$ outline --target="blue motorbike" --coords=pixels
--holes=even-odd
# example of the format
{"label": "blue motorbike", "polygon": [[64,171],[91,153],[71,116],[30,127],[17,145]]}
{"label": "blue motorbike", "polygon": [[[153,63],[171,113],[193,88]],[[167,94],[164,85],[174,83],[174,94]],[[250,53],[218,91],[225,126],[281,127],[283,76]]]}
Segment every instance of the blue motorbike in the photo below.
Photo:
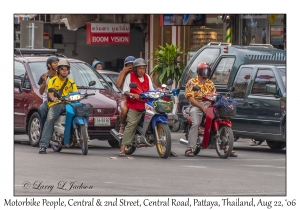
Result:
{"label": "blue motorbike", "polygon": [[[166,96],[166,92],[155,90],[150,90],[140,94],[140,99],[145,100],[145,110],[137,127],[136,128],[136,133],[132,143],[131,147],[126,147],[125,152],[126,154],[131,155],[137,148],[146,147],[152,147],[156,146],[157,152],[161,158],[166,158],[169,156],[171,149],[171,133],[168,124],[168,120],[172,114],[173,107],[174,103],[161,100]],[[116,125],[116,129],[112,129],[111,133],[120,144],[120,146],[122,142],[122,138],[118,134],[118,129]],[[130,88],[136,88],[138,84],[134,83],[130,83]]]}
{"label": "blue motorbike", "polygon": [[[50,141],[51,148],[56,152],[60,152],[64,148],[76,147],[80,147],[83,155],[88,155],[88,144],[89,138],[87,129],[89,116],[93,113],[93,108],[91,104],[84,104],[80,102],[82,100],[88,97],[88,96],[95,95],[95,93],[87,94],[89,93],[72,92],[68,95],[63,97],[54,88],[50,88],[47,92],[54,92],[55,96],[59,98],[65,106],[65,108],[55,123],[54,127],[54,131]],[[89,86],[95,85],[95,81],[90,81]]]}

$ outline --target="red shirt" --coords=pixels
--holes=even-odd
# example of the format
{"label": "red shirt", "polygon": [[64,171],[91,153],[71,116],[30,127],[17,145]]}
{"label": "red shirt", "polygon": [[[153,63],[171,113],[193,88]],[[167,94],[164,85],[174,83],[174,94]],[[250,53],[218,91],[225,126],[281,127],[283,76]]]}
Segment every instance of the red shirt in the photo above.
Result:
{"label": "red shirt", "polygon": [[[147,76],[146,75],[142,76],[144,77],[144,81],[142,82],[140,81],[135,72],[130,72],[130,81],[131,83],[134,82],[137,84],[138,88],[130,88],[130,93],[135,94],[140,94],[149,90],[149,80]],[[126,102],[127,105],[129,109],[130,109],[141,112],[145,110],[145,102],[144,100],[136,99],[132,99],[129,97],[127,97]],[[142,93],[141,91],[142,89]]]}

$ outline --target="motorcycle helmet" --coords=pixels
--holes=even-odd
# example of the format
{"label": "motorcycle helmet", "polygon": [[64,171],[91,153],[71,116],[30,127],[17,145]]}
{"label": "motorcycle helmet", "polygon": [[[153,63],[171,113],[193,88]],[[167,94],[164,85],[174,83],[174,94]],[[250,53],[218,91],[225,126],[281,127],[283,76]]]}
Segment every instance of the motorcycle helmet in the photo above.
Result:
{"label": "motorcycle helmet", "polygon": [[146,61],[142,58],[137,58],[133,63],[133,68],[136,68],[138,66],[146,66],[147,68],[147,64]]}
{"label": "motorcycle helmet", "polygon": [[57,71],[58,76],[60,72],[60,68],[63,66],[68,66],[69,68],[69,75],[70,73],[70,65],[69,61],[65,59],[61,59],[60,61],[59,59]]}
{"label": "motorcycle helmet", "polygon": [[205,78],[205,79],[209,77],[211,72],[211,69],[209,64],[205,62],[202,62],[198,64],[197,69],[197,74],[203,78]]}
{"label": "motorcycle helmet", "polygon": [[51,65],[52,62],[59,61],[59,58],[55,56],[50,56],[47,60],[46,64],[48,71],[50,69],[48,65],[49,63]]}
{"label": "motorcycle helmet", "polygon": [[97,60],[98,61],[94,61],[92,65],[93,69],[94,67],[94,70],[97,65],[98,64],[104,65],[103,64],[101,61]]}
{"label": "motorcycle helmet", "polygon": [[125,58],[124,62],[124,66],[129,63],[132,63],[137,59],[133,56],[129,56]]}

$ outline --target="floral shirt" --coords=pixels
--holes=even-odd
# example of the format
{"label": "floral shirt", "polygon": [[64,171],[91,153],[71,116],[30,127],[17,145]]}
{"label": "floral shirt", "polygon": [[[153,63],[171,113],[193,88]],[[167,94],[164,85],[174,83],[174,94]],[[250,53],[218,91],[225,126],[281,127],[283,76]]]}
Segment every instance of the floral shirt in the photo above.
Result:
{"label": "floral shirt", "polygon": [[[206,80],[205,84],[202,84],[199,79],[198,76],[196,76],[188,81],[186,85],[185,92],[185,97],[188,98],[192,97],[196,98],[197,97],[201,98],[203,94],[208,95],[212,93],[215,93],[215,88],[214,84],[211,80],[207,79]],[[191,89],[195,86],[201,87],[199,88],[202,90],[198,91],[194,91]]]}

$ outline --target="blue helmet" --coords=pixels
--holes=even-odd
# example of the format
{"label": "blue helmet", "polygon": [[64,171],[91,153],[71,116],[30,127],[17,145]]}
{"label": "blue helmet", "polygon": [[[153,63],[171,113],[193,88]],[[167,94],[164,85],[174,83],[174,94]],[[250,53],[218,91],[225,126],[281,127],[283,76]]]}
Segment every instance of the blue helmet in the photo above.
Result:
{"label": "blue helmet", "polygon": [[129,56],[127,57],[126,57],[124,61],[124,65],[129,64],[127,63],[132,63],[137,59],[133,56]]}
{"label": "blue helmet", "polygon": [[97,60],[96,62],[95,60],[92,64],[92,66],[94,69],[97,65],[98,64],[104,65],[103,64],[101,61]]}

